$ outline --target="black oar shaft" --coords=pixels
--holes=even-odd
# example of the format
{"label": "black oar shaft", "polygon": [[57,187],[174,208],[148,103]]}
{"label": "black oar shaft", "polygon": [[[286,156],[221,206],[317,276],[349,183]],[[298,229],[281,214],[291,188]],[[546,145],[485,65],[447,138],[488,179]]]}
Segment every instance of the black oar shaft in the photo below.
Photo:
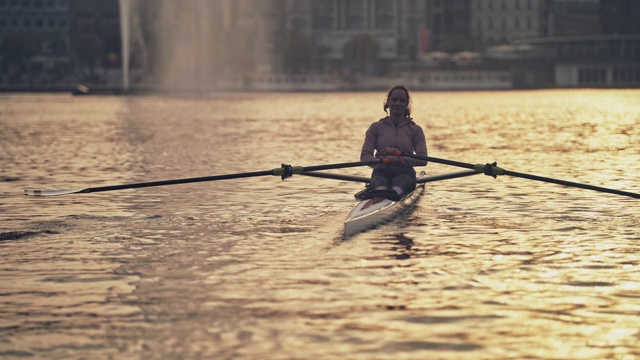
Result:
{"label": "black oar shaft", "polygon": [[337,174],[322,172],[304,172],[299,175],[311,177],[331,179],[338,180],[349,181],[354,182],[367,183],[371,180],[369,177],[357,176],[349,175]]}
{"label": "black oar shaft", "polygon": [[461,172],[452,173],[446,174],[436,175],[417,179],[417,183],[425,183],[438,181],[458,178],[470,176],[479,174],[478,172],[474,171],[463,171]]}
{"label": "black oar shaft", "polygon": [[522,173],[506,170],[502,170],[502,174],[506,175],[538,181],[557,184],[560,185],[585,189],[608,193],[636,198],[640,198],[640,194],[614,189],[606,188],[592,185],[573,182],[557,179]]}
{"label": "black oar shaft", "polygon": [[245,178],[271,175],[276,176],[281,176],[283,180],[295,174],[301,174],[308,171],[335,169],[379,164],[381,160],[361,162],[353,162],[321,165],[305,167],[299,166],[294,166],[282,164],[281,167],[270,170],[242,173],[219,175],[199,177],[136,183],[86,188],[73,190],[50,190],[28,189],[24,191],[24,195],[39,196],[50,196],[71,194],[78,193],[89,193],[128,189],[159,186],[181,184],[210,181]]}
{"label": "black oar shaft", "polygon": [[157,181],[106,186],[86,188],[78,193],[88,193],[108,191],[137,188],[161,186],[210,181],[242,178],[264,176],[271,175],[275,175],[273,170],[266,171],[262,171],[234,174],[200,177]]}
{"label": "black oar shaft", "polygon": [[425,156],[416,155],[407,153],[402,153],[403,156],[453,166],[471,169],[479,173],[484,173],[491,176],[506,175],[538,181],[579,188],[614,194],[636,198],[640,198],[640,194],[620,190],[573,182],[551,178],[534,175],[506,170],[499,167],[495,164],[473,164]]}
{"label": "black oar shaft", "polygon": [[[368,183],[371,181],[370,177],[357,176],[349,175],[338,174],[323,172],[305,172],[300,175],[312,177],[340,180],[355,182]],[[459,172],[437,175],[426,177],[421,177],[416,180],[418,184],[458,178],[480,174],[475,171],[462,171]]]}
{"label": "black oar shaft", "polygon": [[334,169],[346,168],[360,166],[366,166],[380,164],[382,160],[374,160],[376,161],[360,162],[354,162],[338,164],[319,165],[315,166],[302,167],[302,172],[319,171],[323,170]]}
{"label": "black oar shaft", "polygon": [[437,163],[448,165],[475,170],[476,170],[476,165],[472,164],[455,161],[443,159],[432,157],[424,157],[416,155],[411,155],[411,156],[402,154],[404,155],[402,156],[407,156],[432,162]]}

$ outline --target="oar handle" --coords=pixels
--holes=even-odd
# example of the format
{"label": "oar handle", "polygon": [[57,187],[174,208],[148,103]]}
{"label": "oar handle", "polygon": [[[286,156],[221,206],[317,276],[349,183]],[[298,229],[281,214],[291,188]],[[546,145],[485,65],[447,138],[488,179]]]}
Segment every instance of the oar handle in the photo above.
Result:
{"label": "oar handle", "polygon": [[473,164],[450,160],[426,156],[424,156],[403,152],[401,156],[432,162],[437,163],[459,167],[473,170],[478,173],[483,173],[486,175],[495,177],[502,174],[503,169],[497,167],[497,163],[485,164]]}

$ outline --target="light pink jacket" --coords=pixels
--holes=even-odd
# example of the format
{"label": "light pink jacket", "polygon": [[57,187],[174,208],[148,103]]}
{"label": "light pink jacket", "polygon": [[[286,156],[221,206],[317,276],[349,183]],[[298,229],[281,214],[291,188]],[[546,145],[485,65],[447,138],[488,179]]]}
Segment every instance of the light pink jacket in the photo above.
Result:
{"label": "light pink jacket", "polygon": [[[410,119],[405,118],[396,126],[388,116],[372,124],[366,132],[365,140],[362,148],[360,161],[374,161],[387,156],[378,153],[388,147],[392,147],[401,151],[422,156],[428,156],[425,136],[422,128]],[[388,165],[382,164],[372,166],[373,168],[383,170],[387,169],[391,171],[405,169],[409,168],[413,170],[413,166],[427,166],[427,161],[404,157],[400,157],[400,161]]]}

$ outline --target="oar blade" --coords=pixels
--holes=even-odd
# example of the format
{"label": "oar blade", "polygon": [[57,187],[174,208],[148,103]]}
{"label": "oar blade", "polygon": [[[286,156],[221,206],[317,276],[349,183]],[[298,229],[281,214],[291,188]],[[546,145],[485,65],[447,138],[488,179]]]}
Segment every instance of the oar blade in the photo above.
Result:
{"label": "oar blade", "polygon": [[86,192],[84,191],[87,189],[78,189],[56,190],[50,190],[30,189],[24,189],[24,195],[31,196],[45,197],[46,196],[55,196]]}

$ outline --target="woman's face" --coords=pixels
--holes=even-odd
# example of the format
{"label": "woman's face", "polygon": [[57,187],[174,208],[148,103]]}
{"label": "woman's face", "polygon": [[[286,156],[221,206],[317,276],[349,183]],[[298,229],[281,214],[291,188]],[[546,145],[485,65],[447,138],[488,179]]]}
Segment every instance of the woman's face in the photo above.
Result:
{"label": "woman's face", "polygon": [[389,107],[390,115],[393,117],[400,116],[398,117],[403,117],[407,108],[408,104],[408,98],[406,92],[401,89],[395,89],[390,93],[387,104]]}

